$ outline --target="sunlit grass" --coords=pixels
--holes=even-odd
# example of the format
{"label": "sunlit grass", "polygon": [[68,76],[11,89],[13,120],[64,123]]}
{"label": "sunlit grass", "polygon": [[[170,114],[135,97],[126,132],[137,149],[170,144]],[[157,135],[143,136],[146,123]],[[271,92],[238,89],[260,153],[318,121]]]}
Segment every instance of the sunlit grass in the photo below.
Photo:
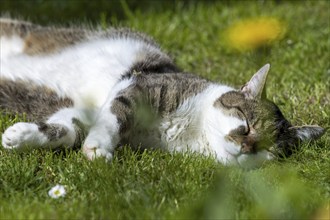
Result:
{"label": "sunlit grass", "polygon": [[[171,154],[160,151],[133,152],[127,148],[119,151],[109,165],[101,160],[91,162],[87,161],[80,152],[72,151],[51,152],[44,150],[34,150],[30,152],[21,152],[0,150],[0,219],[108,219],[205,218],[231,217],[244,219],[249,218],[277,218],[288,217],[297,219],[301,217],[313,218],[329,211],[328,203],[330,196],[330,142],[329,131],[318,142],[301,144],[301,149],[290,158],[280,161],[269,162],[259,169],[251,171],[224,167],[211,159],[194,154]],[[286,23],[287,29],[285,37],[273,43],[271,52],[262,58],[272,65],[267,86],[267,93],[270,99],[277,103],[287,118],[297,125],[308,124],[318,124],[324,127],[330,127],[329,32],[329,3],[324,1],[289,2],[251,1],[225,3],[218,1],[213,3],[200,2],[189,6],[177,6],[155,11],[130,11],[127,19],[120,21],[110,16],[111,13],[98,9],[100,23],[105,27],[113,23],[120,26],[127,26],[147,33],[155,38],[165,50],[171,54],[182,69],[193,72],[213,80],[227,83],[239,87],[257,70],[260,65],[253,52],[239,53],[228,49],[219,34],[223,33],[237,21],[259,16],[275,17]],[[48,196],[48,192],[56,183],[65,186],[66,196],[55,200]],[[23,118],[3,116],[0,119],[0,131]],[[46,6],[42,14],[30,15],[36,22],[41,15],[44,22],[48,14]],[[76,5],[78,11],[87,10],[82,6]],[[55,17],[48,16],[48,20],[56,21]],[[61,13],[66,13],[64,8]]]}

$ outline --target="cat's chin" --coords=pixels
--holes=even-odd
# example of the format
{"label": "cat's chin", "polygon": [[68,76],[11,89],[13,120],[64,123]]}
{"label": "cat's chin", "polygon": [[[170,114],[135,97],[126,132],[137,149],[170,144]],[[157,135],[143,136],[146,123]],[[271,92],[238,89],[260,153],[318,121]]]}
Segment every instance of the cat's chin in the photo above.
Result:
{"label": "cat's chin", "polygon": [[261,151],[255,154],[240,154],[240,155],[236,157],[237,162],[239,166],[245,169],[253,169],[261,167],[266,161],[274,159],[274,155],[273,155],[269,152],[265,150],[263,151]]}

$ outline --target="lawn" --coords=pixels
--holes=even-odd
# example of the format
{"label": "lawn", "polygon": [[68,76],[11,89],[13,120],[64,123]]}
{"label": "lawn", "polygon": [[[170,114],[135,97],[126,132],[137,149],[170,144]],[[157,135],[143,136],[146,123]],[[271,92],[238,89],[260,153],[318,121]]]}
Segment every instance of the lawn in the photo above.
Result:
{"label": "lawn", "polygon": [[[248,171],[233,167],[225,167],[217,163],[213,159],[194,154],[171,154],[160,151],[133,152],[128,147],[116,152],[115,159],[109,164],[101,160],[87,161],[81,153],[76,151],[57,151],[35,150],[27,152],[0,150],[0,219],[201,219],[207,218],[246,219],[265,218],[288,219],[310,219],[329,218],[330,184],[330,136],[329,131],[316,142],[301,144],[300,149],[291,157],[278,161],[268,162],[258,169]],[[0,2],[0,13],[7,12],[45,24],[98,23],[104,28],[108,26],[125,26],[150,34],[171,55],[182,69],[198,74],[210,79],[239,87],[265,62],[271,63],[271,71],[268,78],[267,91],[268,98],[274,101],[294,125],[317,124],[323,127],[330,127],[330,3],[326,1],[213,1],[183,3],[178,1],[158,5],[154,2],[147,7],[148,0],[141,6],[135,1],[119,1],[114,5],[107,6],[106,1],[100,1],[100,5],[83,5],[84,1],[47,1],[33,0],[35,4],[29,4],[24,1],[5,1]],[[286,33],[284,38],[273,44],[266,53],[246,52],[242,53],[232,50],[225,45],[222,36],[226,28],[241,20],[264,16],[277,18],[286,25]],[[55,199],[48,196],[48,191],[57,184],[65,185],[66,197]],[[3,116],[0,119],[0,130],[1,134],[8,126],[23,118]]]}

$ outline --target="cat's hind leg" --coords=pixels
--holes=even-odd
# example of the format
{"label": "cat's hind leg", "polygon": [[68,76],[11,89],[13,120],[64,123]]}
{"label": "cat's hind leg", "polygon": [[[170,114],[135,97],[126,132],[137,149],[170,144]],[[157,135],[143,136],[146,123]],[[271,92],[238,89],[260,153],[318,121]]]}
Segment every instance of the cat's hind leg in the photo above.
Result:
{"label": "cat's hind leg", "polygon": [[55,148],[63,146],[71,148],[82,143],[82,141],[86,134],[86,128],[88,127],[89,119],[88,115],[86,112],[72,108],[66,108],[54,113],[46,122],[31,123],[19,122],[6,129],[2,136],[2,144],[4,148],[11,149],[27,147],[38,148]]}
{"label": "cat's hind leg", "polygon": [[25,39],[31,31],[32,31],[38,28],[39,26],[33,24],[28,22],[16,20],[8,18],[0,18],[0,43],[1,45],[0,50],[1,56],[1,60],[3,60],[10,57],[15,55],[24,53],[24,52],[26,45]]}

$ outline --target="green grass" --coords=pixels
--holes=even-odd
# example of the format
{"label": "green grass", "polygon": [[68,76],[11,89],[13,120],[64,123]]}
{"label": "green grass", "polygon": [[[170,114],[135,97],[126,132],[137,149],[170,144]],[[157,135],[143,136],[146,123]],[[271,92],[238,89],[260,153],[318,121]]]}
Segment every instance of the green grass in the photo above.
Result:
{"label": "green grass", "polygon": [[[233,168],[224,167],[211,159],[194,154],[171,154],[160,151],[133,152],[126,148],[118,152],[110,165],[101,160],[91,162],[86,160],[80,152],[70,151],[51,152],[44,150],[35,150],[27,152],[6,151],[0,148],[0,219],[150,219],[163,218],[167,219],[234,218],[242,219],[251,218],[289,218],[293,219],[326,217],[329,212],[330,186],[330,140],[328,131],[317,143],[306,143],[301,145],[301,150],[283,161],[268,162],[260,169],[249,171]],[[241,19],[262,16],[276,17],[285,22],[288,28],[284,39],[274,44],[269,55],[261,59],[272,64],[267,87],[267,93],[270,99],[277,103],[287,118],[295,125],[314,124],[330,128],[330,66],[329,62],[330,40],[329,16],[330,6],[328,1],[299,1],[278,3],[269,1],[235,1],[182,4],[172,5],[161,10],[143,10],[143,6],[137,7],[132,11],[122,3],[119,7],[123,12],[123,20],[117,19],[102,7],[93,9],[93,14],[100,15],[89,22],[102,22],[104,27],[110,24],[129,27],[150,34],[171,54],[182,69],[199,74],[213,80],[239,86],[245,82],[261,64],[254,53],[237,53],[226,48],[221,39],[221,33],[234,22]],[[47,1],[41,1],[33,13],[21,8],[19,12],[37,22],[39,17],[44,22],[55,23],[57,19],[51,16],[53,12],[48,12]],[[61,1],[62,12],[67,22],[80,20],[86,21],[89,17],[74,17],[69,10],[73,8],[78,11],[86,10],[81,4],[65,8],[65,1]],[[66,186],[67,195],[57,200],[50,198],[47,193],[50,188],[58,183]],[[0,119],[0,132],[20,119],[5,116]]]}

